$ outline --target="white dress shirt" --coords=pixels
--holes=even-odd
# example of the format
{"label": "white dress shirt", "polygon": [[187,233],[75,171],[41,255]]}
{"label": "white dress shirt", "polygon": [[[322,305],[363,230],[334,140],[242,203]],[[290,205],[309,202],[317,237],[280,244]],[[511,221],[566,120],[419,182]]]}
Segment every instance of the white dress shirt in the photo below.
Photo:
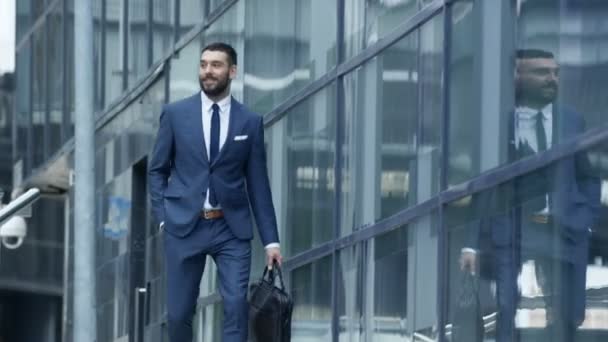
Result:
{"label": "white dress shirt", "polygon": [[[516,145],[517,149],[521,145],[527,143],[535,153],[538,153],[538,142],[536,134],[536,116],[539,111],[526,106],[516,107],[515,114],[515,126],[514,132]],[[550,103],[544,107],[541,111],[543,115],[543,124],[547,140],[547,148],[552,147],[553,111],[553,104]]]}

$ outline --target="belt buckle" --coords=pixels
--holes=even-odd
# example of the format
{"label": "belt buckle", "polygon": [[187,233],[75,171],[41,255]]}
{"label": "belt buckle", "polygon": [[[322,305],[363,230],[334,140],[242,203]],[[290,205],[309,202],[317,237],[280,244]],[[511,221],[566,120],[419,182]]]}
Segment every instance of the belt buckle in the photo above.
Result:
{"label": "belt buckle", "polygon": [[206,210],[206,208],[203,212],[203,217],[206,219],[210,219],[212,218],[210,212],[211,214],[212,210]]}
{"label": "belt buckle", "polygon": [[549,222],[549,215],[534,214],[536,215],[532,215],[532,221],[536,223],[543,224],[548,224]]}

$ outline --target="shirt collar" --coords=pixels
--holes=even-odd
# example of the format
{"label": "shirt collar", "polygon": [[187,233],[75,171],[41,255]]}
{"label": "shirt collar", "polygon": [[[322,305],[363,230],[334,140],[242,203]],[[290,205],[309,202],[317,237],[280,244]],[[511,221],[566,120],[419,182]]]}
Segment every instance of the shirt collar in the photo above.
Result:
{"label": "shirt collar", "polygon": [[[212,112],[212,108],[211,108],[214,102],[208,98],[206,94],[202,91],[201,92],[201,99],[203,108],[207,114]],[[220,108],[220,114],[225,113],[227,112],[231,102],[231,96],[230,94],[218,102],[217,103]]]}
{"label": "shirt collar", "polygon": [[[536,117],[535,116],[538,112],[538,110],[532,108],[527,106],[520,106],[516,108],[516,113],[521,117],[532,118]],[[550,103],[541,109],[541,112],[543,113],[543,117],[546,121],[552,118],[553,108],[553,103]]]}

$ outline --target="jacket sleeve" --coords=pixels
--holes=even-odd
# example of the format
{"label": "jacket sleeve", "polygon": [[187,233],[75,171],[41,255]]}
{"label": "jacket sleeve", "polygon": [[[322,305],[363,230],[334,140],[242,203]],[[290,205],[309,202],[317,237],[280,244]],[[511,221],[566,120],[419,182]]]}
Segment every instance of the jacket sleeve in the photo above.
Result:
{"label": "jacket sleeve", "polygon": [[149,164],[149,169],[148,173],[149,177],[148,181],[151,204],[153,213],[158,223],[165,222],[164,213],[163,194],[166,188],[174,156],[174,135],[166,105],[161,112],[159,128]]}
{"label": "jacket sleeve", "polygon": [[264,135],[263,120],[261,116],[257,121],[255,131],[252,142],[250,154],[246,166],[246,177],[248,196],[263,245],[266,246],[271,243],[278,243],[279,241],[276,218],[271,193],[267,169],[266,158],[266,154],[264,144]]}

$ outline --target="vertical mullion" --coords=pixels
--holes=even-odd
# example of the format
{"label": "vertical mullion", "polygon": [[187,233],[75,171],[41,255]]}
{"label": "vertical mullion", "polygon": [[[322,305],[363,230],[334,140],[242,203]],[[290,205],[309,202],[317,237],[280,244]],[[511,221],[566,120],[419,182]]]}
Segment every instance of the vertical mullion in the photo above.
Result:
{"label": "vertical mullion", "polygon": [[146,26],[147,34],[147,67],[150,68],[153,63],[153,36],[152,32],[153,18],[153,0],[147,0],[147,22]]}
{"label": "vertical mullion", "polygon": [[179,40],[180,34],[180,16],[181,0],[175,0],[174,3],[174,22],[173,29],[174,37],[173,42],[175,43]]}
{"label": "vertical mullion", "polygon": [[[443,89],[442,104],[443,112],[441,124],[441,154],[440,177],[440,191],[446,190],[448,182],[449,151],[450,95],[450,77],[451,45],[451,5],[447,4],[444,8],[443,28],[444,32],[443,37]],[[438,269],[439,274],[437,278],[439,283],[437,288],[438,294],[437,306],[438,314],[438,342],[446,341],[445,331],[446,317],[448,307],[447,302],[448,298],[447,253],[447,232],[445,219],[443,201],[439,202],[439,239],[438,258],[439,262]]]}
{"label": "vertical mullion", "polygon": [[28,82],[29,94],[28,104],[27,125],[27,143],[25,161],[26,161],[23,174],[24,179],[28,177],[32,169],[33,159],[33,131],[32,133],[33,125],[33,96],[34,70],[33,66],[34,58],[34,43],[35,37],[33,33],[29,38],[29,78]]}
{"label": "vertical mullion", "polygon": [[44,37],[43,48],[42,50],[44,63],[43,63],[43,74],[44,80],[42,83],[44,87],[43,93],[45,99],[43,104],[44,120],[45,120],[43,128],[43,150],[41,164],[47,159],[51,151],[50,150],[50,101],[49,97],[50,93],[49,89],[50,87],[49,75],[50,71],[49,64],[49,48],[50,44],[48,43],[50,36],[50,30],[48,26],[50,21],[52,10],[45,18],[42,27]]}
{"label": "vertical mullion", "polygon": [[62,6],[62,36],[63,36],[61,49],[62,51],[63,75],[64,79],[62,83],[62,112],[61,135],[62,144],[63,143],[68,140],[69,128],[69,105],[68,103],[69,83],[71,79],[72,71],[68,62],[68,57],[70,53],[68,50],[68,24],[67,26],[68,19],[67,0],[64,0]]}
{"label": "vertical mullion", "polygon": [[[333,219],[334,227],[334,240],[340,237],[341,223],[342,201],[341,197],[342,191],[342,181],[343,153],[342,149],[344,137],[343,135],[344,129],[344,98],[343,77],[338,77],[334,85],[336,93],[336,115],[335,132],[336,136],[335,140],[334,185],[335,192],[334,203],[334,215]],[[332,341],[339,342],[339,329],[338,304],[337,296],[338,292],[338,268],[339,264],[338,255],[338,251],[334,249],[332,256],[333,269],[332,274],[332,294],[331,299],[332,325]],[[343,59],[344,18],[342,14],[344,11],[344,0],[337,0],[336,43],[337,52],[336,55],[336,65],[339,65]]]}
{"label": "vertical mullion", "polygon": [[128,46],[129,32],[130,28],[128,20],[129,16],[129,0],[123,0],[122,4],[123,6],[123,17],[122,15],[123,26],[122,39],[123,37],[122,52],[122,59],[123,63],[122,70],[122,91],[126,90],[128,87],[129,70],[128,61]]}
{"label": "vertical mullion", "polygon": [[99,85],[99,100],[102,113],[105,106],[106,67],[106,25],[107,18],[106,14],[107,8],[107,0],[101,0],[101,4],[100,43],[99,60],[101,64],[100,78]]}

